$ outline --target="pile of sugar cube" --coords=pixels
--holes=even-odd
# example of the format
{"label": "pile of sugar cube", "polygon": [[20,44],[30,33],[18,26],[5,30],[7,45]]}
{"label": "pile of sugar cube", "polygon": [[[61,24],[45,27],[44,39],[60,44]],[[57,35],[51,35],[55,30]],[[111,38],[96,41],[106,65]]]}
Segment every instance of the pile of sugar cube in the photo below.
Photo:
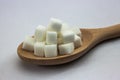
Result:
{"label": "pile of sugar cube", "polygon": [[60,55],[58,54],[62,55],[67,54],[72,54],[73,50],[81,46],[82,45],[81,32],[79,28],[77,27],[70,27],[65,23],[64,23],[60,20],[59,19],[51,18],[49,23],[47,27],[40,25],[36,28],[34,35],[34,37],[30,36],[27,36],[24,41],[22,47],[22,49],[30,51],[34,51],[34,55],[36,56],[47,57],[54,57]]}

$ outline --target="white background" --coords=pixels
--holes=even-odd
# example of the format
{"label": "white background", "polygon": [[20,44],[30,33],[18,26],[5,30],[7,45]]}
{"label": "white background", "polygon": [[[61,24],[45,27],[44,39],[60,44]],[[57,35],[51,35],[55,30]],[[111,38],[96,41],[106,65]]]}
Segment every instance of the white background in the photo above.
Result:
{"label": "white background", "polygon": [[93,28],[104,27],[120,23],[120,0],[0,0],[0,80],[120,80],[120,38],[112,40],[110,40],[100,44],[94,48],[84,56],[81,58],[75,61],[68,64],[56,66],[39,66],[28,64],[25,63],[21,61],[17,55],[17,47],[24,39],[25,35],[33,35],[35,29],[37,25],[41,24],[46,26],[48,23],[50,18],[53,17],[58,18],[66,22],[72,26],[78,26],[82,28]]}

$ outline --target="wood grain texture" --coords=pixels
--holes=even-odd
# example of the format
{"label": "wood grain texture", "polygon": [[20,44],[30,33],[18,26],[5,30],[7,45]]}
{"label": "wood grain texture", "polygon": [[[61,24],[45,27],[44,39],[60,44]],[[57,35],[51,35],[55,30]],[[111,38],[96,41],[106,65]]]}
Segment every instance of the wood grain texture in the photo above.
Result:
{"label": "wood grain texture", "polygon": [[18,55],[23,61],[39,65],[56,65],[66,63],[74,60],[78,58],[84,54],[89,50],[91,49],[97,44],[103,41],[108,39],[120,37],[120,24],[119,24],[117,25],[116,25],[104,28],[90,29],[81,29],[82,35],[82,39],[83,43],[82,46],[76,49],[75,49],[73,53],[69,55],[58,55],[57,57],[53,57],[49,58],[41,57],[36,56],[33,54],[34,52],[27,51],[22,49],[22,43],[19,45],[17,51]]}

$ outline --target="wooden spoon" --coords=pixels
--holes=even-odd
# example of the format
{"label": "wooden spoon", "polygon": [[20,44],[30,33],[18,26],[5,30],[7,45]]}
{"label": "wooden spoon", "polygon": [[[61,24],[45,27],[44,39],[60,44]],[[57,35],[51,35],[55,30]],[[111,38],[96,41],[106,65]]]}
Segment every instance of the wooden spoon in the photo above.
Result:
{"label": "wooden spoon", "polygon": [[89,50],[95,46],[97,44],[103,41],[108,39],[120,37],[120,24],[119,24],[117,25],[116,25],[104,28],[90,29],[81,29],[83,42],[82,46],[76,49],[75,49],[73,53],[69,55],[60,55],[56,57],[47,58],[43,57],[40,57],[34,56],[33,52],[27,51],[22,49],[22,42],[18,47],[17,52],[20,58],[24,61],[35,64],[40,65],[56,65],[66,63],[74,60],[78,58],[84,54]]}

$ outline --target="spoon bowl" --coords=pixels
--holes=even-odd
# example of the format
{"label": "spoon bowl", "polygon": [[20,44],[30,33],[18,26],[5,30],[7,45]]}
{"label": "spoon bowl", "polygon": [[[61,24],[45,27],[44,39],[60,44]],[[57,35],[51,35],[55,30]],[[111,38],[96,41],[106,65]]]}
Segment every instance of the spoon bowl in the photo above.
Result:
{"label": "spoon bowl", "polygon": [[23,43],[21,43],[18,47],[17,51],[18,55],[23,61],[39,65],[57,65],[66,63],[74,60],[85,54],[85,53],[91,49],[97,44],[103,41],[108,39],[120,37],[120,24],[119,24],[117,25],[116,25],[104,28],[88,29],[80,29],[82,33],[82,44],[83,42],[82,46],[74,50],[74,52],[68,55],[59,55],[55,57],[45,58],[47,57],[39,57],[34,55],[34,52],[26,51],[28,50],[23,50],[22,47]]}

